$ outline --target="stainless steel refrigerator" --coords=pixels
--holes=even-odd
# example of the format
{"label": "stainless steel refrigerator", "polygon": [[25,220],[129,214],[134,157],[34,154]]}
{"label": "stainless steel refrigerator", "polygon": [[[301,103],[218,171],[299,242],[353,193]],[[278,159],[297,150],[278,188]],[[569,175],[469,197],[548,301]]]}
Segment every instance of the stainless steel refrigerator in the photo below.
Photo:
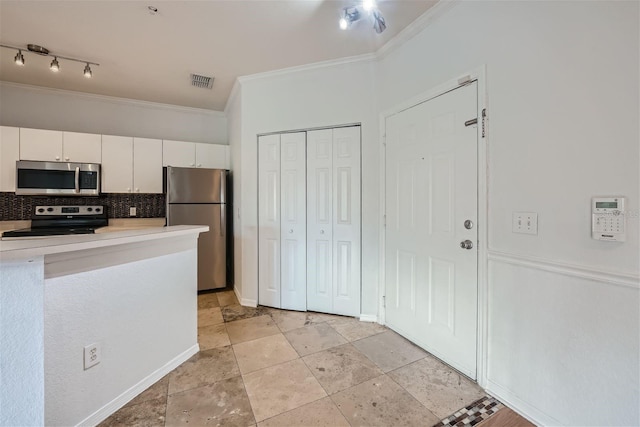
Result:
{"label": "stainless steel refrigerator", "polygon": [[206,225],[210,227],[208,232],[200,234],[198,242],[198,290],[222,288],[230,284],[230,235],[227,218],[228,207],[231,203],[228,183],[229,171],[220,169],[210,169],[167,167],[165,171],[165,183],[167,210],[167,225]]}

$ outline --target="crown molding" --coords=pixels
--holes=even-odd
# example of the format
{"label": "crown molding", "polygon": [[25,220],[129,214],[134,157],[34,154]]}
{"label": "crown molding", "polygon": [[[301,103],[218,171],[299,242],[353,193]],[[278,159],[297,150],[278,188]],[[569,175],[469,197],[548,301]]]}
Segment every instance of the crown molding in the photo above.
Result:
{"label": "crown molding", "polygon": [[3,87],[13,87],[28,90],[32,92],[37,92],[51,94],[63,95],[90,100],[95,100],[120,105],[125,104],[133,106],[165,110],[177,111],[195,114],[202,114],[220,118],[226,118],[226,114],[222,111],[211,110],[205,109],[146,101],[102,95],[45,87],[4,81],[0,81],[0,89]]}
{"label": "crown molding", "polygon": [[299,66],[290,67],[271,71],[238,77],[237,80],[241,83],[249,81],[285,75],[298,72],[307,71],[325,68],[342,65],[354,63],[372,61],[376,59],[376,53],[370,53],[359,55],[312,63]]}
{"label": "crown molding", "polygon": [[381,60],[414,37],[462,1],[463,0],[439,0],[438,2],[386,43],[376,51],[376,59]]}

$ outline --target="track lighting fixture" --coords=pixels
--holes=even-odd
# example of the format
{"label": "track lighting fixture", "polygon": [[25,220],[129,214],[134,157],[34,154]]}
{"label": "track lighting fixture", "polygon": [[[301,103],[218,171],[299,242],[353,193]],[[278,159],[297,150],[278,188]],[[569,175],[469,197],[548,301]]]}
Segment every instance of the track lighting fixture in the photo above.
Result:
{"label": "track lighting fixture", "polygon": [[[100,64],[80,59],[51,54],[47,48],[38,45],[28,44],[26,51],[32,53],[43,56],[53,56],[53,59],[50,65],[50,70],[57,73],[60,69],[58,58],[75,62],[84,63],[86,64],[84,71],[84,76],[88,78],[92,77],[91,65],[98,66]],[[22,52],[24,48],[0,44],[0,47],[10,49],[17,50],[17,53],[14,58],[14,62],[18,65],[24,66],[25,62],[24,57]]]}
{"label": "track lighting fixture", "polygon": [[376,6],[375,0],[362,0],[361,4],[354,6],[347,7],[342,9],[342,14],[339,23],[340,29],[345,30],[351,27],[353,23],[359,20],[365,14],[370,17],[373,24],[373,28],[378,35],[386,29],[386,23],[381,13]]}
{"label": "track lighting fixture", "polygon": [[15,63],[18,65],[23,66],[24,64],[24,57],[21,50],[19,48],[18,52],[14,58]]}
{"label": "track lighting fixture", "polygon": [[58,72],[60,68],[59,65],[58,60],[57,62],[57,57],[54,57],[53,61],[51,63],[50,67],[51,71],[56,72]]}

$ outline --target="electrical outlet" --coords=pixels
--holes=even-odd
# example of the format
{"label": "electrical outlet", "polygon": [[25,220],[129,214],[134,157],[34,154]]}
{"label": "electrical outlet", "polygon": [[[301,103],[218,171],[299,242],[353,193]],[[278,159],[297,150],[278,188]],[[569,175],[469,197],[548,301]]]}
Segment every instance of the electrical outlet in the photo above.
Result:
{"label": "electrical outlet", "polygon": [[137,213],[137,211],[136,207],[130,207],[130,211],[129,214],[131,217],[135,217]]}
{"label": "electrical outlet", "polygon": [[94,343],[84,347],[84,371],[96,365],[101,362],[101,358],[100,343]]}
{"label": "electrical outlet", "polygon": [[537,235],[538,229],[538,217],[537,213],[533,212],[513,212],[512,221],[512,232],[517,233]]}

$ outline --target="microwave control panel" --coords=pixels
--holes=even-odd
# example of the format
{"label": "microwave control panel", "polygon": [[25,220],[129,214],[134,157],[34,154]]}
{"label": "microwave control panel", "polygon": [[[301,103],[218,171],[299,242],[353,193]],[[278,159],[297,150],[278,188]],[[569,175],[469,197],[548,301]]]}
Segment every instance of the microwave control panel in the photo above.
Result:
{"label": "microwave control panel", "polygon": [[625,198],[620,196],[613,196],[609,197],[592,197],[592,238],[599,240],[624,242],[626,238],[625,207]]}

